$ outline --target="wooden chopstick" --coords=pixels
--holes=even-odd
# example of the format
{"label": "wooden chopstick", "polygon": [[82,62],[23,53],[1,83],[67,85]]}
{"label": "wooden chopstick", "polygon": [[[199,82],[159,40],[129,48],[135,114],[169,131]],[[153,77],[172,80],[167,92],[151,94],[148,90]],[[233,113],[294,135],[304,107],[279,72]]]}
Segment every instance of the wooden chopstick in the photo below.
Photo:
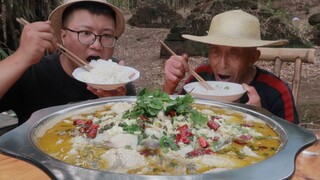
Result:
{"label": "wooden chopstick", "polygon": [[[213,88],[199,75],[189,66],[189,70],[193,76],[197,79],[204,88],[208,90],[213,90]],[[162,41],[158,39],[158,40],[163,47],[169,52],[171,53],[169,54],[176,55],[176,53]]]}
{"label": "wooden chopstick", "polygon": [[[60,49],[62,54],[63,54],[69,59],[75,63],[79,66],[85,68],[85,70],[90,71],[90,70],[92,67],[88,64],[89,63],[85,61],[78,57],[74,54],[59,43],[57,43],[57,44]],[[23,25],[29,24],[29,22],[23,18],[16,18],[17,22],[18,22]]]}

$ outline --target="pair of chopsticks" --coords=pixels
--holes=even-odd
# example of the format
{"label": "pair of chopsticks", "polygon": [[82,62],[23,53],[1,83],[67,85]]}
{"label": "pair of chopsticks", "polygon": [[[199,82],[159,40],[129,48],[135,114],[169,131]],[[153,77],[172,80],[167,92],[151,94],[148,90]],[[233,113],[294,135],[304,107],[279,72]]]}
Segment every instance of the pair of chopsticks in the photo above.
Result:
{"label": "pair of chopsticks", "polygon": [[[189,70],[191,73],[199,82],[206,90],[213,90],[213,88],[199,75],[189,66]],[[173,55],[176,55],[176,53],[172,50],[162,41],[158,39],[158,40],[163,47],[169,52]]]}
{"label": "pair of chopsticks", "polygon": [[[57,43],[57,44],[60,49],[62,53],[63,54],[69,59],[71,60],[79,66],[84,68],[85,70],[90,71],[91,67],[92,68],[88,63],[87,61],[83,60],[82,59],[78,57],[74,54],[59,43]],[[24,26],[25,25],[29,24],[29,22],[23,18],[17,18],[16,21],[20,23],[20,24]]]}

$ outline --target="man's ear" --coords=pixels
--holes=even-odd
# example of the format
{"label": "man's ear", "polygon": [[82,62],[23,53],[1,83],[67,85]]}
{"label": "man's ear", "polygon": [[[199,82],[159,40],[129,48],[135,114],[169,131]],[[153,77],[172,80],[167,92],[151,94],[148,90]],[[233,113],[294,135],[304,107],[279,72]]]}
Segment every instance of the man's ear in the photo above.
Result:
{"label": "man's ear", "polygon": [[256,63],[259,59],[261,54],[261,51],[257,49],[253,52],[253,55],[252,64]]}
{"label": "man's ear", "polygon": [[64,44],[64,38],[66,35],[66,31],[64,30],[60,30],[61,34],[60,32],[60,36],[62,43],[63,46]]}

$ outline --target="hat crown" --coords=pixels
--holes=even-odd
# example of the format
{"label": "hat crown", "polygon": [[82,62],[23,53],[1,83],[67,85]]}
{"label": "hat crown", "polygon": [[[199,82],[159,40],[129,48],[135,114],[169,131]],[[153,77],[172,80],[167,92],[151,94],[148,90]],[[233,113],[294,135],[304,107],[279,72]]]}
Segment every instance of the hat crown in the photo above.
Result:
{"label": "hat crown", "polygon": [[185,34],[182,35],[184,38],[195,41],[209,44],[225,46],[242,47],[252,47],[273,46],[285,45],[289,42],[286,40],[262,40],[260,32],[260,24],[258,18],[252,15],[241,10],[232,10],[217,15],[213,17],[207,36],[197,36]]}
{"label": "hat crown", "polygon": [[115,33],[114,35],[118,38],[122,35],[125,29],[125,19],[120,9],[104,0],[64,0],[63,3],[52,11],[48,18],[52,23],[52,27],[58,42],[61,43],[62,41],[60,36],[60,32],[62,28],[62,16],[65,9],[74,4],[78,2],[94,2],[99,3],[110,8],[114,11],[115,15],[115,20],[116,26]]}
{"label": "hat crown", "polygon": [[232,10],[234,11],[230,11],[223,13],[217,15],[212,19],[208,35],[212,35],[224,37],[237,38],[242,38],[255,39],[259,40],[261,39],[260,30],[260,24],[258,19],[252,15],[245,12],[241,10]]}

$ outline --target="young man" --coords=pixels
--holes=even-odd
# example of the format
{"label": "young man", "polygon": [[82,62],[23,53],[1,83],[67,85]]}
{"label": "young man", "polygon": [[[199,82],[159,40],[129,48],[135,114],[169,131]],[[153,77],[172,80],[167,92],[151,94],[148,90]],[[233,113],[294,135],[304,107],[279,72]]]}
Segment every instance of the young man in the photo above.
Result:
{"label": "young man", "polygon": [[95,89],[73,78],[72,73],[78,66],[61,53],[54,53],[48,56],[43,57],[46,50],[52,52],[57,50],[57,41],[79,57],[88,61],[99,58],[108,60],[112,57],[116,40],[123,34],[125,27],[125,21],[123,15],[119,9],[103,0],[88,0],[84,1],[76,0],[68,0],[56,9],[50,14],[48,22],[37,22],[26,25],[23,29],[21,37],[20,45],[16,52],[4,60],[0,62],[0,112],[11,109],[17,114],[20,124],[26,121],[34,111],[51,106],[59,105],[101,97],[113,96],[132,95],[136,94],[135,90],[132,84],[117,89],[112,91],[106,91],[99,89]]}
{"label": "young man", "polygon": [[[291,91],[285,83],[271,73],[261,69],[254,65],[260,56],[260,52],[256,47],[265,46],[273,46],[287,44],[286,40],[267,41],[260,38],[260,24],[257,18],[241,10],[232,10],[217,15],[212,19],[209,31],[207,36],[181,35],[186,39],[209,44],[209,64],[198,67],[195,71],[206,80],[215,81],[223,81],[243,84],[244,89],[247,90],[247,94],[240,98],[240,103],[244,103],[264,108],[276,115],[291,122],[295,123],[299,123],[297,112]],[[172,56],[166,61],[165,66],[164,75],[165,81],[162,89],[169,94],[173,94],[179,82],[184,78],[185,74],[188,70],[188,56],[185,54],[181,56]],[[196,81],[194,77],[190,76],[185,83]]]}

